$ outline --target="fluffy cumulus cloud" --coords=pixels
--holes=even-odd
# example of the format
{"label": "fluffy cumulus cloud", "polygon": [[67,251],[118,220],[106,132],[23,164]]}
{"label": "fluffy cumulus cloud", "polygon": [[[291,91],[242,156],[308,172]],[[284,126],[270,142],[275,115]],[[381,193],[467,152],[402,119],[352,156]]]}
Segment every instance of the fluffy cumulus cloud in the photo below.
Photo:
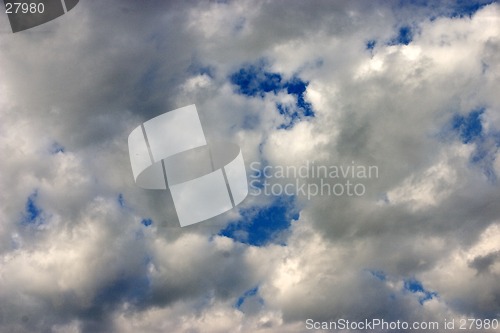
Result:
{"label": "fluffy cumulus cloud", "polygon": [[[201,2],[131,1],[81,1],[73,10],[51,22],[23,32],[11,34],[6,15],[0,21],[0,145],[2,153],[0,184],[0,332],[290,332],[321,331],[311,323],[381,319],[390,322],[438,322],[442,331],[446,322],[477,318],[486,321],[500,318],[500,94],[500,5],[493,1],[472,1],[224,1]],[[239,207],[202,223],[180,229],[169,191],[142,190],[134,184],[128,155],[127,136],[138,124],[157,115],[190,104],[196,104],[208,139],[235,141],[243,150],[251,193]]]}

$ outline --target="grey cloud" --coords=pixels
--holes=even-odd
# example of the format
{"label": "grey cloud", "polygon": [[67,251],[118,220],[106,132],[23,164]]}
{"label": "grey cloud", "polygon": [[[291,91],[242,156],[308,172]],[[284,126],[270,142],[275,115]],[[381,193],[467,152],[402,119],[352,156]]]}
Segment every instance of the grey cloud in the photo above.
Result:
{"label": "grey cloud", "polygon": [[499,261],[500,257],[500,251],[496,251],[483,256],[478,256],[476,257],[469,263],[470,267],[476,269],[478,274],[481,274],[490,272],[490,267],[498,261]]}
{"label": "grey cloud", "polygon": [[[109,2],[82,1],[71,12],[54,21],[24,33],[1,36],[0,121],[0,147],[6,158],[1,162],[0,257],[0,328],[7,331],[147,332],[173,331],[225,332],[239,326],[243,332],[302,332],[306,316],[318,319],[380,317],[405,320],[431,320],[471,313],[483,316],[498,312],[498,283],[495,269],[498,262],[498,184],[490,182],[471,160],[474,143],[466,145],[446,130],[454,113],[465,114],[481,103],[487,106],[482,125],[493,133],[500,125],[495,115],[500,105],[497,90],[498,5],[489,5],[472,18],[428,20],[428,7],[401,7],[383,2],[211,2],[131,1]],[[300,220],[293,223],[287,246],[250,247],[215,234],[238,214],[233,212],[200,225],[179,229],[168,192],[145,191],[134,186],[125,143],[129,132],[143,121],[167,111],[195,102],[208,138],[229,139],[241,146],[247,164],[265,159],[272,165],[299,165],[309,158],[326,165],[356,163],[379,166],[380,178],[366,180],[367,194],[360,198],[332,197],[297,198],[302,209]],[[268,94],[262,99],[238,95],[226,78],[241,65],[267,59],[270,70],[309,81],[306,95],[317,115],[287,131],[275,129],[280,120],[275,104],[287,97]],[[38,206],[47,214],[47,223],[36,227],[19,225],[29,195],[36,189]],[[439,293],[439,297],[420,305],[417,295],[403,291],[402,280],[412,277],[420,279],[425,287]],[[233,307],[238,296],[257,285],[264,304],[245,313]],[[402,23],[419,28],[409,46],[386,46]],[[242,207],[265,205],[272,198],[249,198]],[[383,270],[389,278],[381,282],[366,271]],[[54,141],[65,147],[65,152],[49,153]],[[370,38],[378,41],[372,53],[364,48]],[[257,119],[251,129],[244,126],[246,115]],[[154,221],[148,228],[139,223],[144,217]],[[210,67],[210,75],[201,73],[200,67]],[[453,280],[448,280],[449,273],[458,271]],[[499,154],[490,143],[492,157]],[[489,67],[484,74],[481,60]],[[121,193],[124,207],[117,200]]]}

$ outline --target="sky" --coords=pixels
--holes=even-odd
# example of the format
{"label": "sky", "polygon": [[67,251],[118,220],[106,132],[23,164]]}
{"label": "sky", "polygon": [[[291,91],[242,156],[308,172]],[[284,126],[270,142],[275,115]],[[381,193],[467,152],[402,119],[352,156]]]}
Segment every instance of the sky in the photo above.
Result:
{"label": "sky", "polygon": [[[183,1],[81,0],[75,8],[53,21],[25,31],[12,33],[6,14],[0,16],[0,304],[0,332],[139,332],[242,333],[308,332],[306,321],[373,320],[440,323],[475,318],[486,320],[500,319],[500,94],[500,4],[493,1],[263,1]],[[234,142],[242,149],[251,194],[238,207],[207,221],[181,228],[169,191],[143,190],[134,183],[127,147],[128,134],[147,119],[195,103],[207,138]],[[296,171],[305,166],[309,173],[319,167],[358,170],[348,177],[309,177],[280,170]],[[312,193],[324,185],[348,180],[360,185],[360,195]],[[357,171],[373,166],[378,172],[364,178]],[[265,193],[266,184],[291,191]]]}

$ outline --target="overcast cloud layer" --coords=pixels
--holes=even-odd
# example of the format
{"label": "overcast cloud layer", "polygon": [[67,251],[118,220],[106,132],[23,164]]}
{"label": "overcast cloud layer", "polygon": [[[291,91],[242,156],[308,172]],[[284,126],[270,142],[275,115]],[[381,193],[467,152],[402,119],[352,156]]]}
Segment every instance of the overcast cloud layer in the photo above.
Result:
{"label": "overcast cloud layer", "polygon": [[[0,263],[0,332],[305,332],[307,318],[319,321],[373,319],[443,322],[463,318],[500,319],[500,35],[500,5],[445,2],[429,6],[402,1],[240,1],[185,2],[161,1],[81,1],[72,11],[51,22],[27,31],[12,34],[5,14],[0,17]],[[168,192],[143,190],[134,185],[126,140],[130,131],[147,119],[188,104],[196,104],[208,138],[229,140],[241,146],[250,177],[252,161],[271,166],[300,166],[311,160],[317,165],[377,165],[379,176],[363,180],[367,191],[361,197],[337,196],[249,196],[238,209],[199,224],[180,229]],[[273,232],[273,223],[285,223],[268,236],[252,239],[257,219]],[[294,93],[293,83],[305,89]]]}

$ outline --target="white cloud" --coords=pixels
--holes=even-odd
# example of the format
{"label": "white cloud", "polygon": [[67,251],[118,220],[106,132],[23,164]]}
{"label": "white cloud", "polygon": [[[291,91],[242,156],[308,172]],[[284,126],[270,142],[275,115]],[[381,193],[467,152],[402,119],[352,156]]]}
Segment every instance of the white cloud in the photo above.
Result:
{"label": "white cloud", "polygon": [[[498,96],[500,12],[498,4],[487,5],[470,18],[429,17],[433,10],[413,5],[401,8],[380,2],[258,2],[248,1],[187,4],[180,2],[81,2],[67,15],[27,32],[0,36],[0,148],[4,154],[0,168],[0,299],[0,330],[20,332],[39,331],[68,332],[303,332],[306,318],[326,320],[333,318],[359,319],[382,317],[397,320],[441,320],[465,315],[490,316],[499,312],[498,202],[498,182],[485,175],[485,164],[471,161],[480,147],[489,149],[492,170],[499,176],[498,139],[500,100]],[[208,222],[180,230],[168,193],[141,190],[134,185],[127,155],[126,137],[138,124],[160,113],[193,103],[197,105],[208,138],[232,140],[242,147],[246,163],[265,160],[271,165],[301,165],[307,160],[326,165],[359,164],[379,166],[380,177],[366,180],[367,194],[360,198],[332,197],[297,198],[297,205],[302,208],[299,221],[293,222],[286,245],[250,246],[216,235],[221,228],[239,215],[235,211]],[[289,129],[277,129],[284,120],[275,103],[295,104],[295,96],[269,92],[262,98],[239,95],[228,77],[243,66],[264,61],[268,72],[280,73],[284,81],[296,76],[309,83],[303,96],[315,110],[315,117],[301,120]],[[486,108],[481,118],[485,140],[463,144],[451,128],[452,115],[465,114],[478,107]],[[404,281],[413,277],[439,296],[420,304],[420,294],[404,291]],[[414,38],[409,45],[386,45],[404,24],[413,28]],[[27,200],[35,192],[34,203],[45,219],[42,224],[21,223],[28,213]],[[245,292],[258,286],[257,295],[239,310],[235,303]],[[248,198],[243,207],[266,206],[273,198]],[[64,152],[51,153],[54,142],[64,147]],[[383,271],[387,279],[375,278],[369,271]],[[140,223],[143,218],[152,218],[153,224],[147,228]],[[377,40],[373,50],[366,50],[368,40]],[[434,10],[449,12],[446,2]]]}

